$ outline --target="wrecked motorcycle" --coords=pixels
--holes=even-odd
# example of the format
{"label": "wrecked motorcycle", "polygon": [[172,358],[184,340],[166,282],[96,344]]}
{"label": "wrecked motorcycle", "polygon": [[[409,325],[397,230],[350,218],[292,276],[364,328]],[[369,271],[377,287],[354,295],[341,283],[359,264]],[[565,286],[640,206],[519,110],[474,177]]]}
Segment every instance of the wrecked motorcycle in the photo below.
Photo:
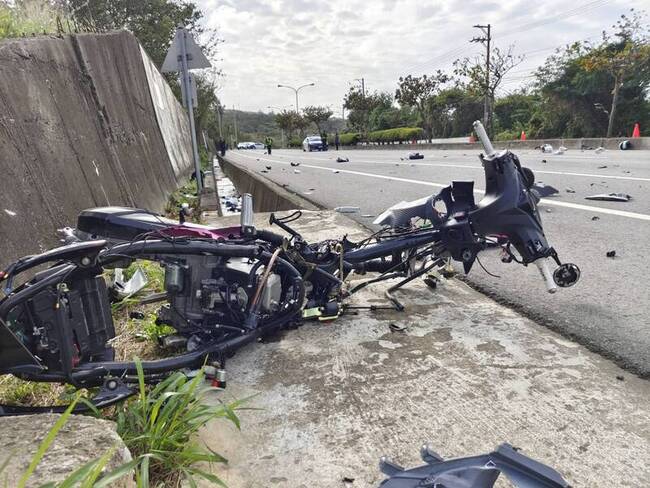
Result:
{"label": "wrecked motorcycle", "polygon": [[[474,202],[473,182],[455,182],[435,196],[409,203],[403,202],[387,210],[375,222],[385,228],[362,241],[337,240],[309,243],[289,225],[300,213],[281,218],[272,215],[270,223],[283,229],[289,237],[253,226],[251,198],[244,198],[241,226],[221,229],[187,223],[182,225],[143,210],[111,207],[87,210],[80,214],[76,229],[64,231],[68,245],[37,255],[24,257],[0,273],[5,298],[0,301],[0,374],[11,374],[32,381],[66,382],[78,388],[100,387],[92,402],[102,407],[131,395],[137,366],[132,362],[115,361],[111,342],[115,336],[109,293],[103,275],[105,270],[126,267],[137,259],[156,261],[164,267],[164,292],[155,298],[167,302],[158,312],[158,322],[172,327],[176,331],[161,342],[186,350],[178,356],[142,363],[146,380],[153,382],[174,370],[197,368],[209,362],[222,369],[226,356],[241,346],[305,318],[329,319],[340,315],[344,298],[373,282],[402,277],[386,294],[397,310],[404,306],[390,293],[450,259],[462,262],[465,272],[469,272],[479,252],[493,245],[502,246],[505,262],[536,263],[550,292],[577,282],[580,270],[574,264],[563,264],[544,236],[535,194],[530,190],[534,177],[510,151],[495,152],[480,123],[474,125],[487,153],[481,156],[486,176],[486,194],[480,202]],[[351,272],[380,274],[348,289],[345,282]],[[550,258],[559,265],[552,277],[549,268]],[[20,413],[20,409],[6,406],[0,413]],[[20,275],[25,281],[14,285]]]}

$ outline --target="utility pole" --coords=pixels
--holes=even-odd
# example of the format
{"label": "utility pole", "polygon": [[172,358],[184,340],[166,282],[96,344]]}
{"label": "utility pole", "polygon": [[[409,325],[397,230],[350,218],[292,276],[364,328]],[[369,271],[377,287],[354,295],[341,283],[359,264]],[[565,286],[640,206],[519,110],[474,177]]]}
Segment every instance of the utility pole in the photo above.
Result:
{"label": "utility pole", "polygon": [[233,105],[233,110],[234,124],[234,128],[235,138],[236,142],[239,142],[238,132],[237,121],[237,116],[234,104]]}
{"label": "utility pole", "polygon": [[484,125],[489,131],[490,136],[492,136],[493,129],[491,111],[491,105],[489,84],[490,74],[491,32],[491,24],[485,25],[474,25],[473,27],[481,30],[485,36],[481,37],[475,37],[469,41],[472,42],[479,42],[486,45],[486,69],[485,78],[484,111]]}

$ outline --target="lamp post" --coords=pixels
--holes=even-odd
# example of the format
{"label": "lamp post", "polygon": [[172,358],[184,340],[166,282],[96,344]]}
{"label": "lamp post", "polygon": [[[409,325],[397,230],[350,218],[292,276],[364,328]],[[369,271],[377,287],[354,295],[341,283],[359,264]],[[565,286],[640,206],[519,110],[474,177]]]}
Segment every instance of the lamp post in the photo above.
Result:
{"label": "lamp post", "polygon": [[295,92],[295,96],[296,100],[295,101],[296,113],[299,113],[298,94],[299,91],[303,88],[316,85],[314,84],[316,83],[310,83],[298,87],[298,88],[293,87],[288,85],[278,84],[277,87],[282,87],[291,89]]}

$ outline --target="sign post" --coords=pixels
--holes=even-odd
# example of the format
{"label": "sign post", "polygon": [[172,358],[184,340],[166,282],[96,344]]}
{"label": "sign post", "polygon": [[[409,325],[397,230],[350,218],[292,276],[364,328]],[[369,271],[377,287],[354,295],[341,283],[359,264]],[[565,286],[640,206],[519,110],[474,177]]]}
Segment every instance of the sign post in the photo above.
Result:
{"label": "sign post", "polygon": [[201,177],[201,170],[198,149],[194,116],[194,108],[197,101],[195,85],[192,81],[191,69],[199,69],[211,67],[210,63],[192,37],[183,26],[177,27],[176,35],[168,52],[164,61],[161,72],[180,72],[181,88],[184,96],[183,97],[188,113],[198,193],[200,194],[203,189],[203,183]]}

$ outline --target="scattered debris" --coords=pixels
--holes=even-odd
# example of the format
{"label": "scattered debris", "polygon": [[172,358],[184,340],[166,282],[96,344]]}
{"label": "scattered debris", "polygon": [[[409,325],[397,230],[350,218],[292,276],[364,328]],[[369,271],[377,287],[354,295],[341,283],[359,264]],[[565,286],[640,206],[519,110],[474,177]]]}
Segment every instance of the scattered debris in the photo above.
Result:
{"label": "scattered debris", "polygon": [[306,191],[302,193],[305,195],[310,195],[314,192],[310,191]]}
{"label": "scattered debris", "polygon": [[610,258],[614,258],[616,256],[616,252],[615,250],[611,250],[611,251],[606,252],[606,257]]}
{"label": "scattered debris", "polygon": [[601,220],[600,219],[600,217],[596,216],[594,216],[590,219],[593,221]]}
{"label": "scattered debris", "polygon": [[547,163],[547,160],[546,159],[542,159],[542,163]]}
{"label": "scattered debris", "polygon": [[359,207],[351,206],[340,206],[342,207],[337,207],[334,209],[336,212],[343,213],[357,213],[361,210],[360,209]]}
{"label": "scattered debris", "polygon": [[138,320],[142,320],[145,318],[145,314],[143,312],[139,311],[131,311],[129,314],[129,318],[132,319]]}
{"label": "scattered debris", "polygon": [[601,146],[595,149],[595,153],[598,154],[603,153],[601,152],[606,151],[604,150],[606,149]]}
{"label": "scattered debris", "polygon": [[533,184],[532,188],[539,196],[541,198],[547,197],[559,193],[557,189],[549,185],[547,185],[542,182],[538,182]]}
{"label": "scattered debris", "polygon": [[268,173],[268,170],[264,169],[265,170],[261,170],[261,173]]}
{"label": "scattered debris", "polygon": [[604,169],[608,167],[607,165],[602,165],[597,167],[599,168],[597,169]]}
{"label": "scattered debris", "polygon": [[371,214],[363,214],[362,217],[365,218],[372,218],[375,216]]}
{"label": "scattered debris", "polygon": [[632,149],[633,147],[632,143],[628,140],[624,140],[619,143],[619,149],[621,150],[625,150]]}
{"label": "scattered debris", "polygon": [[567,188],[564,190],[568,193],[575,193],[575,190],[571,188]]}
{"label": "scattered debris", "polygon": [[394,323],[390,323],[389,326],[390,330],[393,332],[406,332],[408,328],[407,326]]}
{"label": "scattered debris", "polygon": [[345,483],[353,483],[355,480],[355,478],[345,476],[342,480]]}
{"label": "scattered debris", "polygon": [[273,168],[270,166],[266,166],[264,167],[268,170],[271,170]]}
{"label": "scattered debris", "polygon": [[540,145],[541,152],[544,153],[552,153],[553,151],[553,146],[550,144],[545,144],[541,146]]}
{"label": "scattered debris", "polygon": [[12,217],[17,215],[16,212],[10,211],[12,210],[4,209],[4,212],[10,216],[12,216]]}
{"label": "scattered debris", "polygon": [[436,289],[438,284],[438,280],[434,279],[436,278],[432,276],[428,276],[423,280],[426,285],[432,289]]}
{"label": "scattered debris", "polygon": [[345,162],[349,162],[349,158],[337,157],[336,162],[340,163]]}
{"label": "scattered debris", "polygon": [[624,376],[622,375],[617,375],[616,378],[619,381],[624,381]]}
{"label": "scattered debris", "polygon": [[334,175],[335,174],[339,174],[340,173],[339,170],[333,170]]}
{"label": "scattered debris", "polygon": [[296,167],[300,165],[300,163],[290,162],[290,164],[292,167]]}
{"label": "scattered debris", "polygon": [[629,201],[632,197],[630,195],[622,193],[611,193],[607,194],[601,194],[593,195],[585,197],[585,199],[589,200],[606,201],[625,202]]}
{"label": "scattered debris", "polygon": [[546,208],[546,212],[548,213],[552,213],[552,212],[551,208]]}
{"label": "scattered debris", "polygon": [[139,266],[130,279],[125,282],[124,280],[123,269],[116,267],[113,280],[113,289],[118,297],[122,299],[132,296],[140,291],[147,285],[148,281],[147,276]]}
{"label": "scattered debris", "polygon": [[260,161],[260,159],[258,158],[256,158],[256,161]]}
{"label": "scattered debris", "polygon": [[287,188],[289,185],[285,183],[285,184],[280,185],[283,187],[281,188]]}
{"label": "scattered debris", "polygon": [[413,152],[415,153],[410,153],[408,157],[409,160],[415,160],[424,159],[424,155],[423,155],[418,152]]}
{"label": "scattered debris", "polygon": [[294,173],[296,174],[300,174],[301,172],[300,170],[296,169],[294,169]]}

